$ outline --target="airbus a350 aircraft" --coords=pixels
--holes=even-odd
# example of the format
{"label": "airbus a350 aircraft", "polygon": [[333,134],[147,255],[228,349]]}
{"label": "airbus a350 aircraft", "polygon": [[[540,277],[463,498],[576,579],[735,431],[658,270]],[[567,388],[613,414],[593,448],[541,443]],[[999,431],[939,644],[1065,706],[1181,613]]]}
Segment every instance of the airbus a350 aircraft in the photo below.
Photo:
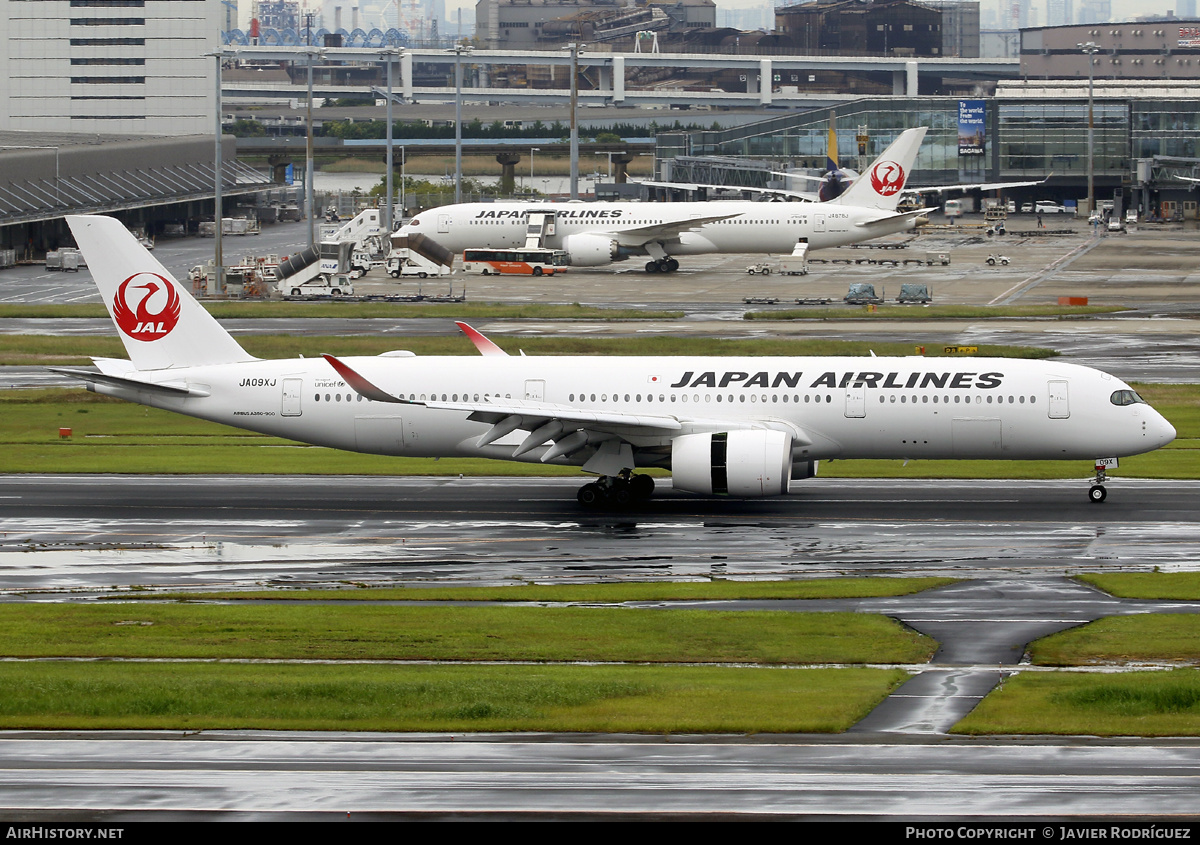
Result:
{"label": "airbus a350 aircraft", "polygon": [[807,239],[809,251],[839,246],[910,230],[925,209],[898,213],[896,209],[926,130],[922,127],[904,131],[845,193],[827,203],[770,203],[739,201],[658,203],[624,202],[599,202],[568,204],[533,204],[526,202],[471,203],[440,207],[417,214],[396,235],[422,234],[456,253],[469,248],[520,248],[532,237],[541,237],[543,246],[566,251],[572,266],[602,266],[637,256],[650,257],[644,268],[649,272],[670,272],[680,267],[676,256],[721,253],[790,253],[801,239]]}
{"label": "airbus a350 aircraft", "polygon": [[1101,371],[1066,363],[1001,359],[854,358],[540,357],[511,356],[468,326],[460,324],[483,357],[417,357],[401,350],[372,357],[259,360],[248,354],[118,221],[102,216],[67,217],[130,359],[94,359],[99,371],[53,368],[84,380],[94,392],[298,441],[365,453],[427,457],[465,456],[573,465],[600,477],[578,491],[583,504],[624,503],[649,496],[654,482],[638,469],[670,467],[675,489],[702,494],[757,497],[787,494],[790,480],[812,477],[821,458],[1097,459],[1097,478],[1088,495],[1096,502],[1105,499],[1102,460],[1155,450],[1174,439],[1175,429],[1125,383]]}

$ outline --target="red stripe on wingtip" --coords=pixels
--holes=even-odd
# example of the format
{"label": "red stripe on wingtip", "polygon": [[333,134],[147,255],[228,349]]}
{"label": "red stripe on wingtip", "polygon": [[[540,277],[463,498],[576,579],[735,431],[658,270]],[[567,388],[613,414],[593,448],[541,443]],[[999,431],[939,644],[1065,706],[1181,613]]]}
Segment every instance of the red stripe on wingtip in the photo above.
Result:
{"label": "red stripe on wingtip", "polygon": [[380,389],[347,365],[331,355],[322,352],[322,356],[349,385],[357,392],[367,398],[376,401],[395,403],[401,403],[402,401]]}

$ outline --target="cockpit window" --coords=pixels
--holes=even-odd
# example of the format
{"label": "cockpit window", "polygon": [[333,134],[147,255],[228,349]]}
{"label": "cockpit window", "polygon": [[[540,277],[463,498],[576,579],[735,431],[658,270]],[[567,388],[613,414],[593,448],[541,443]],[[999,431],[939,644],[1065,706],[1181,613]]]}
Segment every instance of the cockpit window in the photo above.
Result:
{"label": "cockpit window", "polygon": [[1146,404],[1144,400],[1133,390],[1125,389],[1113,392],[1110,398],[1111,403],[1118,406],[1124,406],[1136,404]]}

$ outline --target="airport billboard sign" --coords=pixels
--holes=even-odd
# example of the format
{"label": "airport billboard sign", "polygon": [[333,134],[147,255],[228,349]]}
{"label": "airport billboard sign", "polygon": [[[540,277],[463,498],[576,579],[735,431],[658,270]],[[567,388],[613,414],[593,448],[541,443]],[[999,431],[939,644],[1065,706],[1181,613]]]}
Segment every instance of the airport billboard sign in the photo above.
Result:
{"label": "airport billboard sign", "polygon": [[985,128],[985,115],[986,105],[984,100],[960,100],[958,104],[959,109],[958,128],[958,148],[959,156],[984,156],[986,139]]}

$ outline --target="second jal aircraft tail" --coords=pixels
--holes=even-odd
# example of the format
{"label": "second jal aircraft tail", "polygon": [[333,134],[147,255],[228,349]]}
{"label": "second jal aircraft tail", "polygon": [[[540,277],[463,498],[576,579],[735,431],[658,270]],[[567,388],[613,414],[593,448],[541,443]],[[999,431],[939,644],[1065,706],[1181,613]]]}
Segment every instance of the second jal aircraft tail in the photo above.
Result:
{"label": "second jal aircraft tail", "polygon": [[830,202],[846,205],[894,212],[899,202],[901,194],[912,172],[919,149],[927,130],[924,126],[906,130],[857,178],[845,192]]}
{"label": "second jal aircraft tail", "polygon": [[121,222],[111,217],[77,215],[66,218],[76,242],[97,285],[131,361],[137,370],[152,370],[243,362],[256,360],[205,310],[137,240]]}

